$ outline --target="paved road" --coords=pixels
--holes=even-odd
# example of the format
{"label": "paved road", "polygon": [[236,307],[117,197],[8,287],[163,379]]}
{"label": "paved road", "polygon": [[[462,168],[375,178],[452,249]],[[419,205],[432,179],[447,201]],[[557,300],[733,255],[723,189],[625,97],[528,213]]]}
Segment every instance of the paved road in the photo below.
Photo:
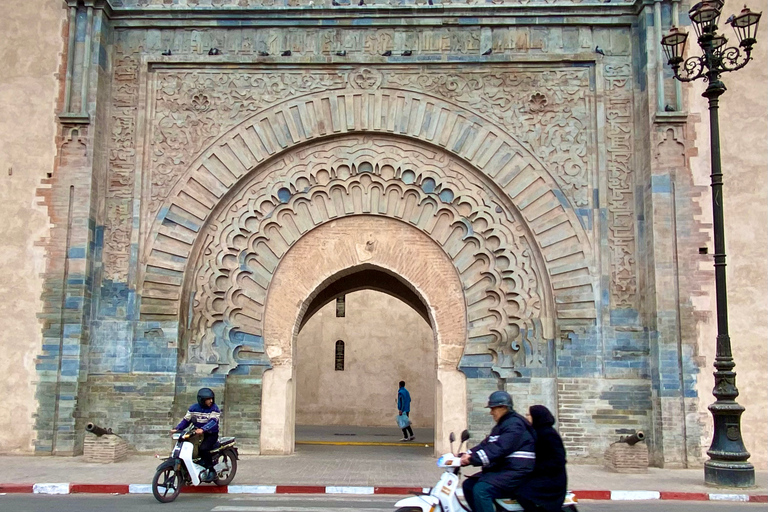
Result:
{"label": "paved road", "polygon": [[[0,510],[11,512],[121,512],[125,511],[136,512],[176,511],[193,512],[394,512],[394,504],[400,497],[351,497],[313,496],[235,497],[227,495],[214,496],[206,495],[182,494],[174,503],[160,504],[150,495],[125,495],[115,496],[93,495],[76,495],[54,496],[8,494],[0,496]],[[653,501],[622,502],[610,501],[586,501],[579,504],[579,512],[744,512],[765,510],[765,504],[753,503]]]}

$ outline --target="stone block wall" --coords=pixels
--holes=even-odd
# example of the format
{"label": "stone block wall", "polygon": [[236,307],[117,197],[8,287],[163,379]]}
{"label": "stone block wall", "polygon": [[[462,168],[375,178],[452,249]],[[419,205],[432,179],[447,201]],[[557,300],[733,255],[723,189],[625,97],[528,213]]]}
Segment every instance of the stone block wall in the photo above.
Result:
{"label": "stone block wall", "polygon": [[[630,2],[612,2],[609,13],[596,10],[550,25],[540,2],[512,6],[538,15],[536,26],[503,21],[520,13],[498,5],[491,25],[478,18],[465,27],[404,27],[399,17],[371,10],[372,27],[276,28],[252,25],[199,27],[198,10],[213,7],[210,2],[114,2],[115,18],[80,1],[74,11],[71,100],[62,104],[56,166],[38,192],[54,226],[44,245],[49,260],[42,299],[43,340],[37,360],[37,450],[76,454],[81,445],[83,421],[97,419],[126,434],[137,449],[149,449],[192,402],[200,385],[214,388],[224,409],[223,428],[255,451],[259,448],[262,376],[270,364],[257,306],[240,307],[247,298],[260,305],[277,261],[270,252],[336,215],[298,215],[312,192],[326,194],[325,208],[351,215],[376,214],[379,204],[363,202],[378,187],[403,196],[378,212],[431,233],[464,273],[468,324],[467,347],[460,367],[467,378],[467,422],[475,440],[489,431],[491,419],[484,407],[489,392],[506,387],[521,408],[541,402],[555,411],[572,455],[594,461],[624,429],[647,429],[653,462],[683,465],[701,460],[702,434],[699,329],[707,320],[707,258],[689,254],[710,241],[700,205],[706,188],[690,174],[688,159],[696,154],[693,127],[678,113],[665,117],[654,112],[651,46],[654,28],[647,8],[637,17]],[[223,227],[271,229],[279,218],[268,245],[241,261],[236,299],[224,288],[199,289],[186,286],[213,267],[225,283],[222,261],[237,254],[239,239],[220,237]],[[424,221],[431,206],[450,210],[450,225],[462,230],[461,243]],[[494,264],[499,289],[485,297],[470,285],[486,259]],[[178,26],[159,28],[130,14],[138,6],[172,14]],[[414,169],[399,169],[386,158],[406,161],[405,153],[424,155]],[[246,193],[243,188],[255,167],[271,178]],[[213,3],[230,11],[264,7],[260,1]],[[312,145],[316,152],[350,160],[344,163],[301,152]],[[258,51],[270,50],[268,74],[259,65]],[[473,2],[451,7],[489,14]],[[271,96],[265,83],[279,84],[283,93]],[[189,357],[202,344],[201,331],[209,334],[204,351]],[[286,47],[295,52],[291,60],[276,57]],[[214,59],[205,54],[213,45],[224,51]],[[263,15],[281,21],[279,11],[262,10]],[[222,319],[219,303],[225,296],[229,309]],[[326,143],[331,139],[346,145],[342,152]],[[438,160],[443,173],[424,170]],[[535,311],[534,318],[521,321],[522,311]],[[512,271],[501,262],[522,261]],[[288,171],[300,160],[307,168]],[[336,188],[317,185],[335,179]],[[237,356],[242,345],[251,356]],[[410,7],[405,15],[421,20]]]}

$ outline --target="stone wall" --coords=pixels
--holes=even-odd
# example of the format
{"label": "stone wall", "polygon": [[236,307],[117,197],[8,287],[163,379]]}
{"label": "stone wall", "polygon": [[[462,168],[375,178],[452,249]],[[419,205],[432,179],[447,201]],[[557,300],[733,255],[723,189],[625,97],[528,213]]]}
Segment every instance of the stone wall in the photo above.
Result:
{"label": "stone wall", "polygon": [[33,428],[37,407],[34,384],[40,377],[39,370],[47,365],[48,361],[36,360],[43,340],[37,315],[41,311],[42,275],[45,267],[45,250],[38,243],[49,235],[49,222],[45,207],[40,205],[35,193],[41,182],[51,173],[55,155],[56,105],[62,83],[56,78],[60,72],[65,41],[62,33],[66,28],[66,11],[62,3],[43,0],[9,0],[4,2],[0,30],[4,39],[0,55],[3,72],[0,76],[0,103],[3,113],[0,119],[0,219],[0,239],[3,245],[3,257],[0,261],[0,271],[4,276],[0,283],[0,317],[3,321],[0,339],[3,355],[0,365],[0,393],[12,415],[6,413],[0,420],[0,452],[31,450],[36,435]]}
{"label": "stone wall", "polygon": [[[50,101],[34,103],[34,136],[3,123],[12,163],[0,162],[0,174],[17,200],[36,185],[51,225],[50,233],[32,194],[26,202],[5,201],[8,217],[24,221],[6,236],[24,250],[8,262],[10,275],[27,275],[6,292],[24,311],[9,310],[12,363],[2,384],[17,390],[17,381],[38,381],[36,398],[16,392],[20,411],[36,405],[34,444],[40,453],[78,453],[84,421],[100,420],[144,450],[187,408],[201,384],[214,388],[226,408],[224,427],[254,451],[273,434],[286,449],[295,410],[290,387],[293,343],[302,309],[328,282],[297,296],[271,286],[284,258],[304,239],[313,239],[308,251],[327,251],[314,234],[343,217],[380,217],[418,231],[451,262],[466,304],[466,320],[466,332],[437,334],[437,358],[465,377],[466,420],[476,438],[490,425],[484,401],[494,389],[509,389],[520,408],[540,402],[557,411],[570,450],[583,460],[595,460],[624,430],[645,429],[654,464],[675,466],[700,464],[707,445],[714,333],[711,258],[698,250],[711,245],[706,110],[698,97],[702,83],[677,89],[661,65],[657,31],[670,26],[671,3],[590,5],[567,1],[388,5],[358,9],[303,6],[291,1],[275,10],[260,0],[114,0],[108,8],[72,1],[69,12],[48,7],[34,24],[18,24],[19,41],[49,41],[24,65],[12,49],[0,57],[21,73],[4,78],[3,104],[35,86]],[[731,330],[745,414],[744,433],[755,464],[764,468],[767,455],[759,434],[765,421],[766,348],[757,341],[766,329],[766,177],[765,89],[750,86],[765,81],[765,23],[754,63],[725,80],[730,89],[721,102],[726,183],[725,199],[730,259]],[[329,280],[349,271],[335,264],[376,253],[363,248],[328,263]],[[8,435],[8,449],[26,449],[33,438],[32,425]],[[284,394],[278,415],[262,418],[275,390]],[[277,282],[312,281],[303,272],[311,258]],[[30,311],[41,313],[43,340],[28,329]],[[15,163],[41,172],[22,185]],[[317,25],[284,24],[297,12]],[[553,19],[551,3],[574,11]],[[34,242],[41,240],[47,259],[44,271]],[[270,309],[268,298],[282,297],[284,310]],[[133,14],[138,6],[169,23]],[[70,40],[68,58],[60,65],[61,43]],[[364,12],[371,22],[363,28],[352,23]],[[436,403],[435,421],[450,403]],[[349,241],[363,234],[341,231]],[[754,104],[737,101],[754,93]]]}

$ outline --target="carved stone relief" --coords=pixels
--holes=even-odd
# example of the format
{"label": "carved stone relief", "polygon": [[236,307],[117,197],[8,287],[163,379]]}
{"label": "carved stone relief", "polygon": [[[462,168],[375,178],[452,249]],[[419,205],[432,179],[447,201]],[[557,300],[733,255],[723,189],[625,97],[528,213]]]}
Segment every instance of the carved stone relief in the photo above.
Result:
{"label": "carved stone relief", "polygon": [[385,72],[384,84],[389,87],[420,91],[449,99],[498,123],[544,162],[566,195],[577,208],[590,205],[590,182],[591,168],[587,147],[590,140],[591,126],[589,115],[590,95],[589,84],[590,70],[582,68],[511,70],[491,69],[434,72],[430,69],[423,69],[419,72]]}
{"label": "carved stone relief", "polygon": [[[156,9],[185,7],[189,8],[202,7],[231,8],[236,9],[252,7],[274,7],[287,6],[291,7],[306,6],[332,6],[332,0],[196,0],[110,0],[115,7],[131,7],[152,8]],[[508,5],[563,4],[570,5],[583,3],[583,0],[492,0],[491,3],[495,5]],[[365,4],[369,6],[382,5],[398,6],[411,5],[421,5],[427,7],[428,0],[414,0],[403,2],[403,0],[366,0]],[[473,5],[484,6],[488,4],[488,0],[434,0],[434,5],[456,5],[460,6]],[[359,2],[348,0],[339,0],[337,3],[343,6],[357,6]],[[615,3],[632,3],[627,0],[619,0]]]}
{"label": "carved stone relief", "polygon": [[306,73],[301,69],[277,73],[269,72],[252,73],[246,72],[191,71],[187,72],[157,72],[155,128],[153,132],[152,169],[152,188],[149,208],[152,213],[156,212],[181,173],[187,169],[193,158],[212,142],[223,130],[236,124],[267,106],[296,96],[321,90],[344,87],[345,77],[337,73]]}
{"label": "carved stone relief", "polygon": [[591,134],[589,78],[590,70],[582,68],[551,69],[545,68],[513,69],[487,66],[459,73],[449,69],[430,67],[378,70],[370,67],[332,71],[282,70],[278,72],[218,71],[180,71],[160,70],[156,72],[156,97],[153,138],[150,214],[157,212],[182,172],[186,170],[197,155],[225,130],[265,107],[287,99],[319,91],[348,87],[364,90],[390,88],[414,91],[447,99],[496,122],[541,159],[575,207],[589,206],[591,165],[587,149]]}
{"label": "carved stone relief", "polygon": [[633,107],[631,83],[631,66],[627,64],[605,66],[606,118],[605,129],[607,155],[609,232],[609,245],[611,253],[611,305],[616,308],[636,308],[637,281],[633,157],[633,126],[632,117]]}
{"label": "carved stone relief", "polygon": [[115,62],[112,90],[111,129],[106,200],[106,220],[103,251],[104,279],[126,282],[129,268],[132,218],[132,202],[134,182],[134,175],[136,171],[136,119],[138,103],[138,61],[133,55],[119,55]]}
{"label": "carved stone relief", "polygon": [[504,200],[489,194],[482,183],[472,180],[472,171],[444,153],[390,139],[351,136],[344,139],[326,142],[287,154],[245,181],[228,200],[217,207],[217,213],[199,234],[200,245],[198,260],[189,260],[196,272],[190,285],[193,299],[188,359],[191,363],[235,364],[233,333],[245,333],[259,338],[262,334],[263,307],[271,277],[280,259],[303,234],[326,222],[346,215],[383,215],[410,223],[431,237],[452,259],[465,288],[470,328],[467,353],[496,353],[496,364],[503,367],[542,366],[547,357],[541,322],[544,297],[539,265],[520,219],[509,211]]}
{"label": "carved stone relief", "polygon": [[[530,235],[529,243],[536,244],[550,271],[556,312],[547,312],[546,317],[551,320],[556,316],[566,323],[595,319],[594,284],[591,272],[591,248],[583,228],[554,180],[525,148],[491,124],[456,105],[419,93],[379,88],[375,89],[344,89],[304,95],[263,110],[231,129],[196,159],[173,189],[155,218],[149,218],[147,241],[142,250],[143,275],[141,314],[144,319],[173,320],[182,312],[180,283],[188,267],[191,248],[218,203],[250,173],[304,145],[321,143],[335,133],[334,141],[343,135],[395,136],[405,144],[412,141],[455,156],[485,181],[486,194],[497,194],[507,202],[508,211],[516,211]],[[378,78],[361,70],[352,82],[376,86]]]}

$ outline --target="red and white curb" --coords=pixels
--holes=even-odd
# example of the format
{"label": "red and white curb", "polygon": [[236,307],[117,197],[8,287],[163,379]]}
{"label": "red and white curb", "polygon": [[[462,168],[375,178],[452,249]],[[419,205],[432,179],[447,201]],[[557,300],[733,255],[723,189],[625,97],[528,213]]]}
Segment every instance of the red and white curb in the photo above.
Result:
{"label": "red and white curb", "polygon": [[[330,494],[369,495],[406,495],[414,493],[428,492],[430,488],[412,487],[335,486],[244,485],[184,487],[181,492],[190,493],[240,494]],[[609,500],[616,501],[639,500],[723,501],[768,503],[768,494],[706,493],[667,491],[622,490],[573,490],[578,500]],[[151,486],[146,484],[112,485],[64,483],[38,483],[34,484],[0,484],[0,494],[15,493],[29,493],[51,495],[61,495],[87,493],[100,494],[151,494]]]}

